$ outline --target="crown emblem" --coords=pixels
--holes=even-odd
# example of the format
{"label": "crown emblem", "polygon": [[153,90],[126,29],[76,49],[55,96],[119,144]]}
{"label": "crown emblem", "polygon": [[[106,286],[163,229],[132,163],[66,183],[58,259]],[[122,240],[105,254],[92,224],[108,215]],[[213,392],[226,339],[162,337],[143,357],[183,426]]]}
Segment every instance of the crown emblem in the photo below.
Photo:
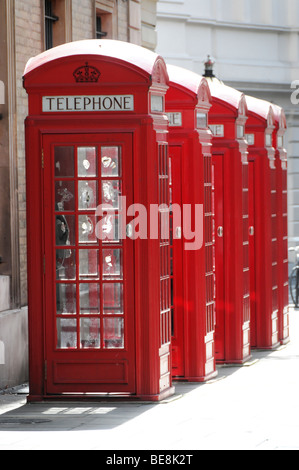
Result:
{"label": "crown emblem", "polygon": [[94,83],[98,82],[99,78],[101,74],[97,68],[93,66],[90,66],[87,61],[86,64],[76,69],[73,74],[76,81],[77,82],[89,82]]}

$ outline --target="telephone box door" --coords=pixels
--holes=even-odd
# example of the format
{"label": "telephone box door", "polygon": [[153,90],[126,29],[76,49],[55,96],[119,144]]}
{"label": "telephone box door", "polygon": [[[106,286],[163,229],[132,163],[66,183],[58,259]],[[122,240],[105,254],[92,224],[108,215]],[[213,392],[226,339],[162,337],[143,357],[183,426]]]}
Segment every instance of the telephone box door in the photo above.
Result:
{"label": "telephone box door", "polygon": [[214,266],[215,264],[215,298],[216,325],[215,332],[215,356],[217,361],[224,360],[225,356],[225,304],[225,293],[224,258],[224,173],[223,154],[214,154],[212,160],[212,177],[213,199],[214,223],[215,257]]}
{"label": "telephone box door", "polygon": [[132,134],[61,134],[57,135],[45,135],[43,139],[44,176],[43,185],[45,241],[44,247],[45,327],[45,388],[47,394],[76,393],[126,392],[135,394],[135,340],[134,317],[134,270],[133,241],[123,235],[123,224],[126,208],[132,204]]}
{"label": "telephone box door", "polygon": [[[181,377],[185,375],[184,332],[184,305],[183,284],[184,280],[183,271],[183,262],[182,257],[183,249],[182,216],[181,211],[172,210],[170,214],[171,240],[171,296],[172,318],[172,367],[173,371],[172,373],[174,377]],[[169,150],[170,156],[170,175],[171,173],[170,188],[171,204],[182,209],[182,148],[178,146],[170,146]]]}
{"label": "telephone box door", "polygon": [[251,346],[256,348],[257,340],[257,334],[256,304],[257,300],[256,279],[256,258],[255,235],[255,209],[256,199],[255,176],[255,161],[249,161],[249,255],[250,259],[249,263],[250,267],[250,307],[251,315],[250,313],[251,337]]}

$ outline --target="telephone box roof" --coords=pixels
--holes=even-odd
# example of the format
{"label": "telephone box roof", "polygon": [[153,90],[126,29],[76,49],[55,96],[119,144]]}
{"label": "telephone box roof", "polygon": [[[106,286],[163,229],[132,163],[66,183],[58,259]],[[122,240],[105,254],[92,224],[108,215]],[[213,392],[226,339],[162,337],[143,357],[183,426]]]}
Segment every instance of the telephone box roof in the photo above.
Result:
{"label": "telephone box roof", "polygon": [[247,110],[245,95],[241,92],[233,88],[226,85],[218,79],[212,78],[207,78],[209,85],[211,93],[212,98],[225,103],[235,110],[239,110],[243,102],[245,109],[245,115]]}
{"label": "telephone box roof", "polygon": [[280,129],[285,129],[287,128],[287,124],[286,117],[284,109],[279,106],[275,104],[271,106],[273,107],[275,121],[277,125]]}
{"label": "telephone box roof", "polygon": [[268,101],[249,96],[246,96],[246,100],[248,109],[248,112],[254,114],[258,117],[260,117],[267,121],[267,119],[268,121],[271,115],[273,119],[273,113],[274,109],[273,105],[269,102]]}
{"label": "telephone box roof", "polygon": [[69,57],[82,57],[95,56],[99,58],[114,59],[120,62],[124,62],[140,69],[150,75],[154,74],[158,63],[163,65],[165,69],[165,82],[168,83],[168,78],[166,70],[166,66],[163,58],[157,54],[149,50],[137,45],[121,41],[105,39],[103,40],[89,40],[77,41],[61,45],[46,51],[30,59],[27,64],[24,72],[24,76],[49,63],[65,59]]}
{"label": "telephone box roof", "polygon": [[189,70],[184,68],[172,65],[167,65],[167,69],[169,76],[170,83],[172,83],[182,88],[189,90],[193,93],[199,97],[199,95],[201,92],[201,88],[205,87],[207,91],[207,95],[206,97],[207,101],[211,101],[211,95],[209,89],[208,81],[204,77]]}

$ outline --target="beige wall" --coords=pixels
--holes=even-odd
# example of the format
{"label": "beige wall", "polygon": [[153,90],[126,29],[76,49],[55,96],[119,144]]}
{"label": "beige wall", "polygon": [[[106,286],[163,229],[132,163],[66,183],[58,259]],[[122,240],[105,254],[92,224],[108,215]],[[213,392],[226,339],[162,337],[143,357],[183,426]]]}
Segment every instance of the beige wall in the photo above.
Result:
{"label": "beige wall", "polygon": [[[0,267],[0,389],[17,385],[28,381],[28,347],[27,308],[20,308],[27,305],[27,265],[26,242],[26,185],[24,121],[28,112],[28,97],[22,85],[22,78],[26,63],[32,57],[44,51],[44,0],[0,0],[0,113],[3,117],[0,121],[0,256],[4,260]],[[128,1],[106,0],[53,0],[54,13],[60,18],[54,26],[54,45],[72,41],[95,38],[96,30],[96,12],[107,15],[105,19],[109,20],[109,33],[107,37],[126,41],[133,40],[150,48],[155,48],[154,17],[156,0],[133,0]],[[146,35],[142,32],[146,27]],[[135,32],[130,34],[131,28]],[[131,1],[135,4],[130,6]]]}
{"label": "beige wall", "polygon": [[15,0],[15,35],[16,91],[17,123],[17,154],[18,176],[19,241],[20,261],[20,276],[21,298],[21,305],[26,305],[27,301],[27,295],[26,232],[26,210],[25,155],[24,122],[28,112],[27,103],[27,95],[22,85],[22,78],[26,62],[33,56],[39,54],[43,49],[43,32],[41,19],[42,15],[41,0],[31,0],[25,2],[21,0]]}
{"label": "beige wall", "polygon": [[[9,274],[13,279],[12,286],[15,303],[12,307],[27,305],[26,204],[25,144],[24,131],[24,120],[27,115],[27,96],[22,84],[22,78],[26,62],[32,57],[44,51],[44,0],[0,0],[0,33],[1,45],[5,44],[0,56],[0,79],[6,87],[7,100],[5,105],[0,105],[0,113],[7,115],[0,123],[0,257],[4,250],[8,261],[6,267],[0,265],[0,274]],[[154,50],[156,45],[155,21],[156,15],[156,0],[130,0],[126,1],[106,0],[53,0],[54,12],[60,19],[54,26],[54,45],[65,42],[95,38],[96,22],[96,11],[109,15],[111,25],[108,37],[125,41],[134,42]],[[10,14],[5,14],[6,8]]]}

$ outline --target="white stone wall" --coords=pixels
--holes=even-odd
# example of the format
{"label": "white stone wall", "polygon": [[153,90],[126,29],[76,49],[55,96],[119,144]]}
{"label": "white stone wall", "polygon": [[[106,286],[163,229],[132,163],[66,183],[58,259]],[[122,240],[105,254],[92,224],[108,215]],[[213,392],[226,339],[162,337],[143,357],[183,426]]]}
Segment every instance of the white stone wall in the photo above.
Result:
{"label": "white stone wall", "polygon": [[284,107],[287,116],[288,128],[286,143],[289,159],[289,237],[291,245],[293,239],[299,238],[299,105],[291,104],[291,82],[299,79],[299,0],[160,0],[157,5],[157,28],[158,40],[157,51],[163,55],[167,62],[187,68],[202,75],[204,68],[203,62],[209,53],[216,61],[215,74],[226,83],[248,94],[274,102]]}

